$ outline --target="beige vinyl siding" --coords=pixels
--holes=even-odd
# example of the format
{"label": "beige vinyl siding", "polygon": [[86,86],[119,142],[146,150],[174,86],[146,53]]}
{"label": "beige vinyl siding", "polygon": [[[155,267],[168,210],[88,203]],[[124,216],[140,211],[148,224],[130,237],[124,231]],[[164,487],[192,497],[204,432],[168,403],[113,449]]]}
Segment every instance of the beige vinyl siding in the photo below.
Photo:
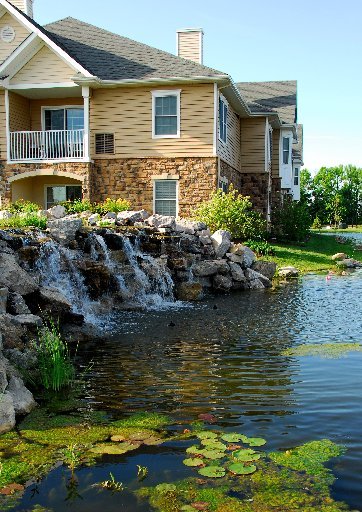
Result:
{"label": "beige vinyl siding", "polygon": [[0,64],[29,36],[29,30],[24,27],[7,12],[3,17],[0,18],[0,30],[6,26],[10,26],[14,28],[15,32],[15,37],[13,41],[9,43],[4,42],[0,38]]}
{"label": "beige vinyl siding", "polygon": [[278,129],[274,129],[273,132],[273,141],[272,162],[272,176],[275,177],[280,177],[280,171],[279,167],[280,163],[279,153],[280,137],[280,130]]}
{"label": "beige vinyl siding", "polygon": [[30,103],[31,127],[31,130],[36,131],[42,130],[42,107],[53,107],[60,106],[58,107],[76,105],[83,106],[84,103],[82,98],[73,98],[57,98],[37,100],[31,100]]}
{"label": "beige vinyl siding", "polygon": [[265,142],[266,118],[255,118],[253,119],[241,119],[241,167],[243,173],[261,173],[265,172]]}
{"label": "beige vinyl siding", "polygon": [[11,80],[11,84],[56,83],[69,82],[72,76],[74,76],[75,71],[69,66],[52,51],[47,46],[43,46],[39,51]]}
{"label": "beige vinyl siding", "polygon": [[214,91],[213,84],[203,84],[181,87],[181,138],[168,138],[152,139],[152,90],[172,90],[180,88],[165,87],[159,88],[142,87],[94,90],[91,98],[90,113],[91,141],[91,153],[94,157],[95,133],[115,133],[115,158],[167,157],[208,156],[213,156],[213,145]]}
{"label": "beige vinyl siding", "polygon": [[23,97],[10,91],[9,94],[10,125],[10,131],[28,131],[31,129],[30,110],[30,104],[29,99]]}
{"label": "beige vinyl siding", "polygon": [[29,15],[31,18],[33,15],[33,9],[32,0],[11,0],[11,3],[19,9],[23,11]]}
{"label": "beige vinyl siding", "polygon": [[218,138],[217,154],[221,159],[227,163],[232,167],[237,170],[241,171],[241,143],[240,122],[240,118],[233,110],[229,104],[228,108],[227,131],[227,142],[225,143]]}
{"label": "beige vinyl siding", "polygon": [[0,158],[2,159],[6,159],[6,124],[5,101],[5,92],[0,90]]}
{"label": "beige vinyl siding", "polygon": [[184,58],[200,63],[200,51],[201,51],[200,47],[201,41],[200,32],[178,32],[178,55],[183,58]]}

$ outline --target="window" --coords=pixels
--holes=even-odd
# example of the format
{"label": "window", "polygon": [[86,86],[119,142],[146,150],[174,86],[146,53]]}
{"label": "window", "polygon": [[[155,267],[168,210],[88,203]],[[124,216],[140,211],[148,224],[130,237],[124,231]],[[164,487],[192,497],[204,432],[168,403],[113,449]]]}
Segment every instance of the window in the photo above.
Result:
{"label": "window", "polygon": [[222,142],[226,143],[227,141],[227,125],[228,111],[228,107],[225,101],[221,98],[219,98],[219,138]]}
{"label": "window", "polygon": [[82,199],[82,186],[74,185],[56,185],[52,186],[46,186],[46,209],[51,208],[51,207],[64,201],[73,201],[76,199]]}
{"label": "window", "polygon": [[223,193],[228,193],[228,189],[229,189],[228,185],[228,181],[227,178],[221,177],[219,180],[219,189],[221,189]]}
{"label": "window", "polygon": [[153,138],[176,138],[180,137],[180,91],[152,91],[152,109],[153,113],[152,126]]}
{"label": "window", "polygon": [[112,133],[98,133],[96,134],[95,135],[95,150],[96,154],[114,154],[115,149],[114,142],[114,134]]}
{"label": "window", "polygon": [[162,215],[166,215],[177,216],[177,180],[156,180],[154,183],[154,213]]}
{"label": "window", "polygon": [[295,168],[294,173],[294,186],[298,186],[299,184],[299,168]]}
{"label": "window", "polygon": [[290,152],[290,138],[288,137],[283,137],[283,164],[289,164]]}
{"label": "window", "polygon": [[61,108],[45,108],[44,113],[43,126],[46,131],[55,130],[84,130],[84,108],[69,107]]}

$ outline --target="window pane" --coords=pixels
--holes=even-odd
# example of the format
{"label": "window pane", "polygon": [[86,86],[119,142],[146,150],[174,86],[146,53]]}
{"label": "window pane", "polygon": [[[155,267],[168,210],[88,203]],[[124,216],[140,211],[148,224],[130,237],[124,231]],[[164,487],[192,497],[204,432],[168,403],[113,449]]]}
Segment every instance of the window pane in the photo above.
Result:
{"label": "window pane", "polygon": [[155,203],[155,213],[162,215],[165,215],[176,216],[176,201],[174,200],[159,200],[161,201],[156,200]]}
{"label": "window pane", "polygon": [[58,109],[54,110],[52,109],[50,110],[45,110],[45,130],[64,130],[64,109]]}
{"label": "window pane", "polygon": [[82,199],[82,187],[80,186],[67,186],[66,189],[66,200],[69,201],[73,201],[77,199]]}
{"label": "window pane", "polygon": [[64,186],[56,186],[52,187],[47,187],[47,208],[49,208],[55,204],[57,204],[61,202],[66,201],[67,197],[66,196],[66,187]]}
{"label": "window pane", "polygon": [[161,117],[156,116],[155,121],[155,134],[158,135],[177,135],[177,117],[173,116],[169,116]]}
{"label": "window pane", "polygon": [[155,106],[156,104],[156,115],[158,116],[162,116],[177,115],[177,97],[174,95],[170,96],[160,97],[156,97]]}
{"label": "window pane", "polygon": [[288,151],[289,151],[289,138],[284,137],[283,140],[283,150]]}
{"label": "window pane", "polygon": [[176,199],[176,181],[166,180],[162,181],[156,181],[155,184],[155,190],[156,198],[157,200],[162,199]]}
{"label": "window pane", "polygon": [[79,130],[84,129],[84,110],[82,109],[67,109],[66,112],[66,129],[69,130]]}

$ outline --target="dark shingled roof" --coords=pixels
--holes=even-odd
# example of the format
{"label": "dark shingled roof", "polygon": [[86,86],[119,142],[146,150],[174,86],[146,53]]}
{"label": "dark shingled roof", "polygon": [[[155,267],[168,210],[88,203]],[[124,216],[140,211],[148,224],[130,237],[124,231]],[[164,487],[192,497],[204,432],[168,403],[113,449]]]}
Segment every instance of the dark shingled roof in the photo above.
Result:
{"label": "dark shingled roof", "polygon": [[292,151],[292,155],[293,159],[298,159],[302,161],[303,161],[303,125],[298,123],[297,128],[297,135],[298,141],[297,143],[293,143]]}
{"label": "dark shingled roof", "polygon": [[241,94],[245,99],[251,111],[255,113],[261,112],[260,108],[264,108],[264,112],[277,112],[283,123],[292,124],[296,122],[297,116],[297,81],[271,81],[269,82],[247,82],[237,83],[236,85]]}
{"label": "dark shingled roof", "polygon": [[48,36],[74,59],[92,74],[104,80],[143,80],[159,78],[168,79],[179,77],[185,78],[225,76],[222,72],[213,69],[176,56],[130,39],[113,33],[70,17],[49,24],[44,27]]}

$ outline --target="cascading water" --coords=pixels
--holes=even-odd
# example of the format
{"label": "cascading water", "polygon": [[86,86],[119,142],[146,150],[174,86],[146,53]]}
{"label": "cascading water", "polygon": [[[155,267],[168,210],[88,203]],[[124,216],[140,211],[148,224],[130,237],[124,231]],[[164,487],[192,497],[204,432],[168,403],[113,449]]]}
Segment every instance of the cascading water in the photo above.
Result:
{"label": "cascading water", "polygon": [[[122,252],[122,261],[117,261],[102,235],[91,232],[88,236],[89,255],[80,250],[68,249],[53,240],[47,241],[41,245],[40,255],[37,265],[37,269],[40,275],[40,283],[44,286],[48,286],[56,289],[64,295],[72,305],[73,311],[83,315],[87,323],[98,325],[104,325],[110,322],[116,308],[113,299],[129,304],[137,305],[149,309],[159,309],[175,304],[173,292],[174,284],[164,258],[156,258],[141,251],[139,242],[137,238],[132,242],[130,238],[122,234],[117,234],[120,238],[119,245],[123,247]],[[118,290],[114,290],[113,297],[108,293],[96,300],[92,300],[81,268],[86,262],[91,263],[102,264],[118,284]]]}

